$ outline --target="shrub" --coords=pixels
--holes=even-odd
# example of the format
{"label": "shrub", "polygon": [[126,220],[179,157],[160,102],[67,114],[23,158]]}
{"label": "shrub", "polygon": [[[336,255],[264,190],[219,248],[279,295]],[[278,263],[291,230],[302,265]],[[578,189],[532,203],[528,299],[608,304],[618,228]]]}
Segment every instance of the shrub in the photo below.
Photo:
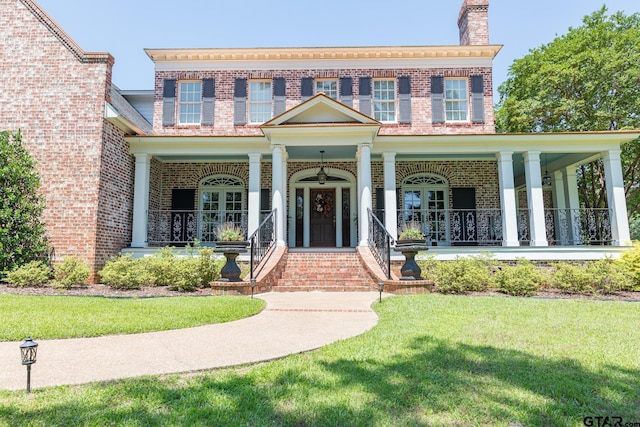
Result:
{"label": "shrub", "polygon": [[587,272],[591,278],[591,284],[592,292],[596,292],[606,294],[612,293],[623,290],[629,290],[633,288],[633,281],[630,274],[623,268],[621,263],[609,258],[605,258],[597,261],[592,261],[587,264]]}
{"label": "shrub", "polygon": [[434,281],[436,290],[442,293],[462,293],[485,290],[491,281],[490,273],[483,258],[473,257],[468,258],[458,258],[454,261],[443,261],[438,264],[435,273]]}
{"label": "shrub", "polygon": [[118,256],[110,259],[99,273],[101,283],[117,288],[128,289],[139,289],[144,285],[148,285],[153,282],[153,278],[145,268],[143,260],[139,259],[134,260],[130,254],[123,256]]}
{"label": "shrub", "polygon": [[435,260],[435,254],[429,254],[426,258],[422,258],[418,259],[416,256],[416,261],[420,268],[422,272],[423,277],[429,279],[433,279],[436,275],[437,267],[440,262]]}
{"label": "shrub", "polygon": [[170,286],[174,284],[178,278],[179,274],[178,270],[176,268],[176,257],[173,251],[174,247],[165,247],[150,257],[141,260],[143,267],[151,277],[149,285],[156,286]]}
{"label": "shrub", "polygon": [[39,286],[45,284],[50,280],[51,274],[51,269],[44,261],[31,261],[7,273],[5,279],[9,284],[22,287],[25,286]]}
{"label": "shrub", "polygon": [[551,275],[551,285],[555,288],[568,292],[584,293],[592,291],[590,276],[584,265],[572,264],[565,262],[554,263]]}
{"label": "shrub", "polygon": [[503,265],[495,272],[494,279],[495,285],[504,293],[515,296],[528,296],[535,295],[545,280],[544,276],[533,263],[525,259],[521,259],[514,265]]}
{"label": "shrub", "polygon": [[71,257],[65,257],[61,263],[54,266],[54,286],[60,287],[68,289],[75,285],[85,285],[90,276],[90,269],[87,263],[77,257],[73,256]]}
{"label": "shrub", "polygon": [[224,263],[223,259],[214,257],[214,248],[201,248],[199,251],[198,270],[200,274],[200,286],[204,287],[208,286],[210,282],[218,280],[220,277],[220,272]]}
{"label": "shrub", "polygon": [[174,277],[173,282],[169,286],[170,289],[184,292],[192,291],[202,286],[202,275],[199,266],[201,261],[197,258],[179,258],[173,260],[170,267]]}
{"label": "shrub", "polygon": [[633,249],[626,251],[620,259],[622,269],[626,271],[632,281],[628,290],[636,291],[640,291],[640,242],[634,242],[634,246]]}

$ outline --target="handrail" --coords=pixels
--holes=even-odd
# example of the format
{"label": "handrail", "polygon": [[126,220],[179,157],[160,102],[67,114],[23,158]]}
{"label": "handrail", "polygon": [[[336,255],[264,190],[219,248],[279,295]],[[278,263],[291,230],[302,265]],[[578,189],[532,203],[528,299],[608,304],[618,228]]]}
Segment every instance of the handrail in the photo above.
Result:
{"label": "handrail", "polygon": [[387,279],[391,280],[391,249],[394,239],[379,220],[368,207],[369,227],[369,245],[374,257],[384,272],[386,273]]}
{"label": "handrail", "polygon": [[274,219],[275,217],[276,209],[273,209],[262,221],[256,230],[251,235],[248,240],[250,241],[250,274],[252,294],[253,296],[253,289],[255,285],[255,281],[257,276],[256,271],[258,266],[266,254],[274,247],[276,240],[276,224]]}

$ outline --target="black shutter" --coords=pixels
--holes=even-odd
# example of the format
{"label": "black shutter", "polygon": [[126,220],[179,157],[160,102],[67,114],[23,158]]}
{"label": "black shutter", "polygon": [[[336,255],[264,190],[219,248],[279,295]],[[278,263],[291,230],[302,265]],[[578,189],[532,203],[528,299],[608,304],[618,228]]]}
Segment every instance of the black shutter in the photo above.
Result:
{"label": "black shutter", "polygon": [[282,113],[286,110],[286,81],[284,77],[278,77],[273,79],[274,93],[274,117]]}
{"label": "black shutter", "polygon": [[234,84],[234,125],[244,125],[247,123],[246,114],[246,103],[247,83],[246,79],[240,78],[236,78]]}
{"label": "black shutter", "polygon": [[399,105],[399,123],[411,123],[411,93],[410,76],[402,76],[398,77],[398,81]]}
{"label": "black shutter", "polygon": [[443,76],[432,76],[431,78],[432,118],[432,123],[445,123],[444,106],[444,97]]}
{"label": "black shutter", "polygon": [[163,126],[171,126],[175,124],[175,120],[176,92],[176,79],[164,79],[163,94],[163,105],[162,122]]}
{"label": "black shutter", "polygon": [[171,221],[170,238],[172,245],[179,246],[184,246],[186,242],[190,242],[194,240],[196,236],[195,231],[195,216],[194,212],[195,208],[195,189],[172,189],[171,210]]}
{"label": "black shutter", "polygon": [[313,96],[313,83],[314,79],[310,77],[305,77],[301,79],[301,101],[305,101]]}
{"label": "black shutter", "polygon": [[378,219],[384,224],[384,220],[385,214],[384,216],[385,202],[385,192],[384,188],[375,188],[376,198],[376,203],[375,214]]}
{"label": "black shutter", "polygon": [[485,123],[484,98],[484,92],[483,75],[477,75],[475,76],[471,76],[471,88],[472,116],[472,122],[477,123]]}
{"label": "black shutter", "polygon": [[359,111],[367,116],[371,116],[371,112],[372,108],[371,103],[371,77],[360,77],[359,82]]}
{"label": "black shutter", "polygon": [[340,102],[350,107],[354,106],[353,105],[353,98],[352,81],[352,77],[343,77],[339,79],[340,87]]}
{"label": "black shutter", "polygon": [[459,188],[455,187],[451,189],[452,193],[453,217],[459,220],[460,224],[454,224],[451,239],[453,245],[462,245],[466,246],[473,245],[478,245],[479,237],[477,233],[478,231],[476,211],[476,195],[475,188]]}
{"label": "black shutter", "polygon": [[260,194],[260,210],[263,211],[269,211],[271,210],[270,205],[270,189],[266,188],[262,188]]}
{"label": "black shutter", "polygon": [[203,100],[202,123],[204,125],[213,125],[214,123],[215,82],[215,79],[203,79]]}

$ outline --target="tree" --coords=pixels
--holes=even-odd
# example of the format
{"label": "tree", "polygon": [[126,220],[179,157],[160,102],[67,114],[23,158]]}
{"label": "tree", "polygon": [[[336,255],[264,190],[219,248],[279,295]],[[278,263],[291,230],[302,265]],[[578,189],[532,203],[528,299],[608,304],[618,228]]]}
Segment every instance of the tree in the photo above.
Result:
{"label": "tree", "polygon": [[20,131],[14,133],[4,131],[0,133],[0,279],[8,271],[27,262],[40,258],[48,251],[45,236],[45,225],[40,219],[45,205],[43,196],[38,193],[40,182],[39,176],[35,170],[35,162],[23,145]]}
{"label": "tree", "polygon": [[[607,16],[607,7],[601,9],[583,18],[583,24],[576,28],[570,28],[567,34],[557,37],[550,43],[531,50],[529,54],[511,64],[507,80],[499,87],[500,100],[496,110],[496,125],[499,132],[553,132],[640,129],[640,14],[626,15],[620,12]],[[629,216],[640,214],[640,192],[636,191],[640,183],[640,176],[637,167],[640,163],[640,138],[622,146],[622,161]],[[606,201],[602,161],[581,165],[578,171],[578,183],[582,201],[588,207],[605,207]]]}

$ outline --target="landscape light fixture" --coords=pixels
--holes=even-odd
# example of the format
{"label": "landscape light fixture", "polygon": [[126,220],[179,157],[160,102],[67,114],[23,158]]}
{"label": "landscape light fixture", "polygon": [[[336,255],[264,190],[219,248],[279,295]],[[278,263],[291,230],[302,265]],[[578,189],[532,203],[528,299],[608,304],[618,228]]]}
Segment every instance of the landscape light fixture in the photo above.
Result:
{"label": "landscape light fixture", "polygon": [[27,392],[31,391],[30,383],[31,371],[31,367],[36,361],[37,350],[38,344],[29,337],[20,345],[21,356],[22,360],[22,364],[27,366]]}

